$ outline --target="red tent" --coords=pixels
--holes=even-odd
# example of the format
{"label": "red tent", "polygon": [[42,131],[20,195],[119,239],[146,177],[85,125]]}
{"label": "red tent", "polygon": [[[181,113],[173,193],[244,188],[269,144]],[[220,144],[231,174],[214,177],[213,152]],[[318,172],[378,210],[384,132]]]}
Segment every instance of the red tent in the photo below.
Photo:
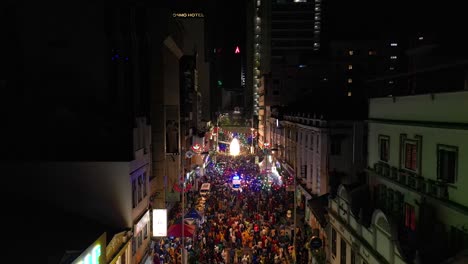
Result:
{"label": "red tent", "polygon": [[[179,224],[174,224],[169,227],[167,232],[167,236],[172,237],[182,237],[182,224],[178,223]],[[193,225],[184,224],[184,237],[192,237],[195,231],[195,226]]]}

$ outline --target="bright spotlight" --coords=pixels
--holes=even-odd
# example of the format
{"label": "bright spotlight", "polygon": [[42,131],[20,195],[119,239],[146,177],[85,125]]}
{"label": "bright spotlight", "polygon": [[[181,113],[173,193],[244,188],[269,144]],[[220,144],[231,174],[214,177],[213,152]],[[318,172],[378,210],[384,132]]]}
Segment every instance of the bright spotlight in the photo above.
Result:
{"label": "bright spotlight", "polygon": [[233,138],[232,142],[231,140],[230,149],[230,155],[235,156],[239,155],[240,151],[240,147],[239,142],[237,138]]}

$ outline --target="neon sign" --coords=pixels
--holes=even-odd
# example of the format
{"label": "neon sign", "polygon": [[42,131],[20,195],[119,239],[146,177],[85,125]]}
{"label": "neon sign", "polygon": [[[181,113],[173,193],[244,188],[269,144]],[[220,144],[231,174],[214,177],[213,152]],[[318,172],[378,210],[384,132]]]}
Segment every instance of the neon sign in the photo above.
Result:
{"label": "neon sign", "polygon": [[96,245],[92,250],[92,251],[84,256],[83,260],[77,262],[77,264],[98,264],[100,263],[99,259],[101,255],[101,247],[100,245]]}
{"label": "neon sign", "polygon": [[238,46],[236,46],[235,53],[235,54],[239,54],[240,52],[240,50]]}

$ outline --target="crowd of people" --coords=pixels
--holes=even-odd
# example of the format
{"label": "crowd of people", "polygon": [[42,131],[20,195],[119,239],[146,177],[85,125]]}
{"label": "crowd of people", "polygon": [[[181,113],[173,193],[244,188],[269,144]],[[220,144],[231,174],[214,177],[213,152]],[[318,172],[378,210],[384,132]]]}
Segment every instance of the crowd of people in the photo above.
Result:
{"label": "crowd of people", "polygon": [[[292,209],[293,203],[291,192],[287,192],[285,186],[274,186],[275,190],[271,192],[271,188],[262,188],[261,184],[268,184],[261,180],[259,168],[255,163],[255,155],[233,157],[225,155],[218,155],[216,163],[211,164],[206,171],[203,181],[211,183],[212,187],[211,194],[206,197],[203,218],[199,223],[195,236],[186,240],[188,263],[219,264],[237,263],[242,264],[248,264],[291,263],[290,259],[294,253],[292,249],[294,235],[296,235],[296,243],[300,245],[303,237],[299,228],[294,232],[291,219],[287,217],[287,211]],[[155,263],[180,263],[181,239],[177,238],[160,240],[155,249]],[[233,174],[241,176],[243,183],[240,189],[231,188],[230,181]],[[193,200],[197,199],[197,195],[191,195]],[[216,164],[223,164],[222,169]]]}

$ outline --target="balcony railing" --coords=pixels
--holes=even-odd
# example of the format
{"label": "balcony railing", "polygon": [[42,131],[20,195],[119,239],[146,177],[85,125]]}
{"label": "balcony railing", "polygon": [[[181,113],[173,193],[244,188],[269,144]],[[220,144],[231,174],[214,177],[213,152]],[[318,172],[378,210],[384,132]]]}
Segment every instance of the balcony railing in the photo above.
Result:
{"label": "balcony railing", "polygon": [[399,184],[403,185],[408,188],[420,193],[428,195],[439,199],[446,200],[449,198],[448,187],[447,183],[441,181],[437,181],[425,178],[413,172],[403,169],[399,169],[388,164],[384,162],[378,162],[374,164],[373,171],[377,174]]}

